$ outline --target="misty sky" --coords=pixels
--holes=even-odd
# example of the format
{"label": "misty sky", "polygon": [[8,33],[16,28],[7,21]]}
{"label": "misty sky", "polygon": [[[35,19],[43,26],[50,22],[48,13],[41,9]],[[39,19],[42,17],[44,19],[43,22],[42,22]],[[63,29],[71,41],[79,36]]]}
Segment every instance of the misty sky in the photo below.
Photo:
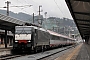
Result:
{"label": "misty sky", "polygon": [[[10,5],[11,6],[19,6],[30,5],[34,5],[30,7],[29,6],[21,7],[10,7],[10,9],[8,10],[15,12],[15,13],[22,12],[32,15],[34,12],[36,16],[37,14],[38,16],[38,12],[39,8],[38,10],[39,5],[42,5],[41,10],[43,10],[41,13],[43,16],[46,11],[47,13],[47,17],[52,17],[50,16],[62,18],[64,17],[72,19],[72,18],[69,11],[67,6],[65,2],[65,0],[8,0],[11,2]],[[6,5],[5,1],[7,0],[0,0],[0,7],[2,7],[6,6]],[[0,9],[5,10],[7,9],[5,8],[0,8]]]}

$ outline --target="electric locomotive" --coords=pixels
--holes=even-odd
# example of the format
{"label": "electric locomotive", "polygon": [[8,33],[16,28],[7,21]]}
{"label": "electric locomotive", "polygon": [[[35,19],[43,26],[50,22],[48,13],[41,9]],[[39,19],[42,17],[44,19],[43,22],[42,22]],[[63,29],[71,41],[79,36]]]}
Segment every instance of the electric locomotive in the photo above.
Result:
{"label": "electric locomotive", "polygon": [[47,30],[44,29],[39,27],[31,26],[16,26],[15,29],[15,40],[13,44],[13,49],[18,49],[31,50],[37,50],[45,48],[47,45],[48,47],[50,43],[49,32],[48,34]]}

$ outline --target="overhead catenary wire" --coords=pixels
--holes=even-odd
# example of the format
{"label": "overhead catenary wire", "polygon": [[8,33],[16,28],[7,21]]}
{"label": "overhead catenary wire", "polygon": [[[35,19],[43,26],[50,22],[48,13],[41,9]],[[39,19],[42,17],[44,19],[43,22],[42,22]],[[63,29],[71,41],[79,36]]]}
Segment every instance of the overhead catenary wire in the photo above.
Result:
{"label": "overhead catenary wire", "polygon": [[12,7],[31,7],[33,5],[17,5],[19,6],[13,5],[15,6],[9,6]]}
{"label": "overhead catenary wire", "polygon": [[25,0],[23,0],[28,4],[30,4]]}
{"label": "overhead catenary wire", "polygon": [[60,8],[55,0],[54,1],[59,10],[62,14],[63,18],[64,16],[64,15]]}
{"label": "overhead catenary wire", "polygon": [[[20,7],[26,7],[24,6],[13,6],[15,5],[9,7],[15,7],[20,9],[27,13],[29,12],[27,12],[24,10],[22,10],[24,9]],[[4,7],[0,7],[1,8],[7,8],[5,5]],[[27,6],[28,6],[28,5],[27,4]],[[30,6],[29,5],[29,7],[30,7]]]}
{"label": "overhead catenary wire", "polygon": [[[37,7],[41,5],[39,4],[33,0],[30,0],[34,3],[35,3],[34,7],[35,6]],[[29,1],[29,0],[25,0],[26,3],[31,1]],[[38,14],[33,13],[36,15]],[[34,9],[33,7],[34,11],[36,10]]]}
{"label": "overhead catenary wire", "polygon": [[22,9],[24,8],[20,8],[25,6],[16,6],[12,4],[13,6],[11,7],[16,7],[20,9],[29,14],[31,14],[26,11]]}
{"label": "overhead catenary wire", "polygon": [[[67,15],[68,15],[66,11],[64,11],[64,16]],[[61,9],[64,10],[62,3],[59,5],[63,8]],[[65,2],[65,1],[64,0],[64,2]]]}
{"label": "overhead catenary wire", "polygon": [[18,0],[17,1],[23,5],[23,3]]}
{"label": "overhead catenary wire", "polygon": [[[17,0],[18,2],[22,4],[22,5],[17,6],[13,4],[10,5],[13,5],[9,7],[16,7],[22,10],[27,13],[29,13],[27,11],[23,10],[24,9],[20,7],[24,7],[25,8],[27,6],[31,7],[30,6],[32,5],[25,5],[21,3],[23,2],[21,2],[18,0]],[[0,7],[1,8],[7,8],[5,5],[4,7]]]}
{"label": "overhead catenary wire", "polygon": [[[27,4],[31,4],[29,3],[30,1],[27,0],[24,0]],[[17,0],[20,3],[23,5],[23,3],[21,1]],[[25,12],[23,9],[23,8],[21,8]],[[35,2],[37,4],[37,3]],[[34,12],[34,13],[36,13]],[[34,2],[34,1],[33,1]],[[39,5],[39,4],[38,4]],[[20,7],[19,8],[20,8]],[[34,10],[35,11],[35,10]]]}
{"label": "overhead catenary wire", "polygon": [[38,3],[33,0],[32,1],[38,5],[40,5]]}
{"label": "overhead catenary wire", "polygon": [[[26,2],[27,4],[31,2],[28,0],[22,0],[25,2],[23,2],[20,0],[15,0],[17,1],[15,5],[17,4],[17,3],[22,6],[22,4],[23,6]],[[63,17],[64,15],[64,14],[62,10],[59,5],[58,5],[56,0],[54,0],[54,1],[56,5],[60,11],[62,15]],[[25,12],[29,12],[24,9],[27,8],[27,6],[23,7],[23,8],[16,6],[18,8],[24,11]],[[32,0],[34,4],[35,3],[37,5],[39,5],[36,1]],[[29,13],[31,14],[30,11]],[[12,4],[12,3],[11,2],[11,4]],[[20,3],[21,4],[19,4],[19,3]]]}

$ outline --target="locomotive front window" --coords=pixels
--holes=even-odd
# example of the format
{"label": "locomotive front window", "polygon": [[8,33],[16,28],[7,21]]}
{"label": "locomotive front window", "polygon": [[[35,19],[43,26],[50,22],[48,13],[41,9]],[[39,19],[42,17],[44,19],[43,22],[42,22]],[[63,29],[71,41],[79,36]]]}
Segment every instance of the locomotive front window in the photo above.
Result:
{"label": "locomotive front window", "polygon": [[16,27],[15,31],[16,29],[15,33],[18,34],[30,34],[31,32],[31,28],[29,27]]}

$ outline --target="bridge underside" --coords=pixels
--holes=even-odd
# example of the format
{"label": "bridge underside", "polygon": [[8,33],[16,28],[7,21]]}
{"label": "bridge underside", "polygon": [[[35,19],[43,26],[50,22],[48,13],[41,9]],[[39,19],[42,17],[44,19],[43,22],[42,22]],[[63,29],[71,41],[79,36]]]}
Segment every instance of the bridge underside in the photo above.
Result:
{"label": "bridge underside", "polygon": [[84,38],[87,43],[88,43],[90,39],[90,0],[65,0],[69,9],[72,16],[77,26],[81,36],[82,36],[83,40]]}

